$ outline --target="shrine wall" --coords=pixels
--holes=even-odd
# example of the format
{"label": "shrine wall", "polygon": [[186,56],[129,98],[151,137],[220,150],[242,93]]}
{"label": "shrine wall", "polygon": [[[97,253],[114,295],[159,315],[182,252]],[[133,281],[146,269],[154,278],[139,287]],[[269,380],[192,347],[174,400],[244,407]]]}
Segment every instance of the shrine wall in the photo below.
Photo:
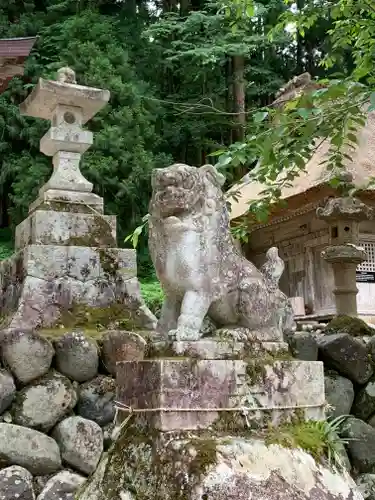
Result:
{"label": "shrine wall", "polygon": [[[272,246],[278,246],[280,257],[285,261],[285,270],[280,282],[280,289],[290,297],[304,297],[306,315],[322,316],[335,314],[335,308],[333,292],[334,286],[333,272],[330,265],[321,257],[321,253],[328,244],[329,240],[329,229],[325,222],[317,218],[315,214],[316,207],[312,207],[309,211],[292,217],[281,219],[276,223],[268,224],[258,228],[250,234],[249,242],[244,249],[245,256],[259,267],[265,260],[266,251]],[[359,314],[371,320],[373,315],[375,321],[375,225],[373,221],[368,221],[360,225],[361,235],[361,243],[370,258],[359,267],[357,277],[357,287],[359,291],[357,298]]]}

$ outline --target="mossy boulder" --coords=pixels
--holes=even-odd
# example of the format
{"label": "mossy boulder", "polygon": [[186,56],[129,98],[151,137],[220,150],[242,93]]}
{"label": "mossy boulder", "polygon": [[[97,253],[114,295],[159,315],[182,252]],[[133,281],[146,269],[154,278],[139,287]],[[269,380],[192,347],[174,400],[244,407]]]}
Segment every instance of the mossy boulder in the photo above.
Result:
{"label": "mossy boulder", "polygon": [[232,499],[245,500],[267,498],[267,500],[363,500],[353,481],[345,471],[340,472],[316,463],[310,455],[300,449],[290,449],[274,444],[268,444],[260,438],[224,436],[212,433],[159,433],[129,423],[123,425],[113,446],[103,457],[96,471],[76,494],[76,500],[116,500],[121,498],[128,500],[222,500]]}
{"label": "mossy boulder", "polygon": [[349,316],[341,315],[332,319],[328,324],[324,331],[325,334],[342,333],[346,333],[355,337],[370,337],[375,335],[375,328],[370,327],[366,322],[359,318]]}

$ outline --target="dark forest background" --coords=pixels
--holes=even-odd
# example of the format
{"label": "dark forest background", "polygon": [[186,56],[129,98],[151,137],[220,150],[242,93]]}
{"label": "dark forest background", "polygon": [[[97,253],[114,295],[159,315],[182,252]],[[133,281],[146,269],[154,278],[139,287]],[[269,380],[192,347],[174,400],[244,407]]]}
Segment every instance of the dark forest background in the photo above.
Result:
{"label": "dark forest background", "polygon": [[[312,76],[326,77],[327,72],[319,63],[331,48],[326,33],[331,27],[331,18],[322,16],[312,28],[296,38],[287,30],[281,32],[270,41],[268,34],[286,7],[283,0],[259,0],[254,9],[237,0],[219,2],[200,0],[163,0],[148,2],[141,0],[114,1],[110,0],[0,0],[0,38],[38,35],[39,39],[27,61],[24,78],[14,78],[5,93],[0,96],[0,195],[1,257],[7,256],[12,249],[11,230],[26,216],[29,203],[35,199],[39,187],[51,174],[51,160],[39,153],[39,141],[49,126],[47,122],[20,116],[18,106],[40,77],[53,78],[58,67],[69,65],[76,71],[78,83],[108,89],[112,92],[110,104],[87,125],[95,134],[95,145],[83,156],[82,171],[94,183],[96,192],[105,198],[106,212],[118,215],[119,243],[139,224],[147,209],[150,192],[150,171],[177,161],[197,166],[215,159],[208,156],[213,152],[245,139],[247,118],[252,110],[270,103],[281,86],[293,76],[308,70]],[[139,247],[140,276],[152,275],[147,250],[147,243],[143,235]],[[229,172],[228,184],[242,176],[250,164]],[[339,70],[350,73],[350,52]],[[293,9],[303,9],[310,0],[298,0]]]}

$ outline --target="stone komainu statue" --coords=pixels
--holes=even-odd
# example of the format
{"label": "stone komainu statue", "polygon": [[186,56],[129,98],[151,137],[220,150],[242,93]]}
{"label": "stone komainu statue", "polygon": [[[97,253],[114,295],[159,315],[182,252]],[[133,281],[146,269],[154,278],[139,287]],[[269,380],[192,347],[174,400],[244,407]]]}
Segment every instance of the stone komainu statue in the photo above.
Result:
{"label": "stone komainu statue", "polygon": [[159,330],[178,340],[197,340],[201,337],[200,328],[207,313],[217,326],[228,327],[244,327],[257,332],[259,340],[280,341],[282,337],[282,324],[286,322],[290,315],[287,298],[278,288],[278,282],[284,268],[275,248],[269,252],[264,275],[238,252],[233,243],[227,206],[222,189],[224,178],[213,166],[208,165],[198,168],[182,164],[176,164],[167,168],[154,170],[152,178],[153,195],[150,204],[149,233],[149,244],[151,256],[159,279],[165,294],[165,298],[158,326]]}

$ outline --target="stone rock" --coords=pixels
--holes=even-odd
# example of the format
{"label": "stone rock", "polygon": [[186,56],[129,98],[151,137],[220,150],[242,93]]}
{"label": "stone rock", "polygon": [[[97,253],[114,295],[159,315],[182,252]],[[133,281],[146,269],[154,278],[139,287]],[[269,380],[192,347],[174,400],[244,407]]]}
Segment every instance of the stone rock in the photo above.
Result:
{"label": "stone rock", "polygon": [[77,401],[77,395],[69,379],[57,372],[53,371],[29,385],[17,393],[16,397],[11,410],[14,423],[22,426],[34,428],[41,431],[46,432],[50,430],[67,414],[73,409]]}
{"label": "stone rock", "polygon": [[113,442],[112,436],[115,428],[115,424],[116,423],[112,422],[103,427],[103,431],[104,451],[108,451]]}
{"label": "stone rock", "polygon": [[102,338],[102,348],[103,362],[107,370],[114,376],[116,376],[116,362],[121,361],[136,361],[144,358],[146,346],[146,341],[138,333],[119,330],[110,330],[105,333]]}
{"label": "stone rock", "polygon": [[61,469],[61,461],[60,452],[57,443],[50,437],[35,430],[12,424],[0,423],[0,463],[2,466],[13,465],[18,465],[24,467],[34,475],[42,475],[52,473]]}
{"label": "stone rock", "polygon": [[353,417],[348,419],[343,426],[341,430],[341,434],[343,438],[349,438],[347,446],[348,452],[353,468],[355,469],[360,473],[371,473],[375,472],[375,429],[368,424],[359,419]]}
{"label": "stone rock", "polygon": [[33,479],[32,474],[24,468],[16,465],[8,467],[0,471],[0,500],[35,500],[32,481]]}
{"label": "stone rock", "polygon": [[13,400],[15,395],[16,389],[13,378],[9,372],[0,369],[0,414],[2,414],[11,404]]}
{"label": "stone rock", "polygon": [[325,328],[325,334],[346,333],[354,337],[362,337],[366,336],[371,337],[375,334],[375,329],[368,324],[363,320],[357,317],[348,316],[340,315],[332,319]]}
{"label": "stone rock", "polygon": [[366,348],[363,343],[348,334],[332,334],[323,336],[318,339],[318,346],[322,357],[328,366],[336,370],[342,375],[359,384],[363,384],[367,382],[373,373],[372,365]]}
{"label": "stone rock", "polygon": [[165,292],[165,296],[158,325],[160,331],[168,334],[171,339],[179,341],[195,341],[202,337],[201,328],[207,312],[217,326],[243,326],[252,330],[274,331],[270,341],[281,341],[283,327],[289,323],[290,307],[288,299],[278,288],[278,282],[284,267],[275,247],[267,251],[267,262],[262,273],[236,249],[231,234],[227,202],[222,190],[226,178],[210,164],[198,168],[182,164],[175,164],[167,168],[152,170],[152,198],[150,204],[149,231],[149,248],[158,278]]}
{"label": "stone rock", "polygon": [[103,434],[99,425],[94,422],[78,416],[73,416],[64,420],[56,426],[52,434],[59,445],[61,451],[62,459],[73,468],[85,474],[91,474],[95,469],[98,463],[103,450]]}
{"label": "stone rock", "polygon": [[47,474],[49,475],[34,476],[33,480],[34,492],[37,497],[42,491],[46,485],[50,478],[54,476],[54,474]]}
{"label": "stone rock", "polygon": [[74,500],[74,494],[77,490],[81,484],[85,482],[86,478],[74,473],[67,471],[63,471],[53,476],[53,477],[49,480],[40,494],[37,498],[37,500]]}
{"label": "stone rock", "polygon": [[371,337],[367,343],[367,348],[370,356],[374,364],[375,362],[375,337]]}
{"label": "stone rock", "polygon": [[80,382],[84,382],[95,377],[98,371],[99,360],[98,349],[95,341],[86,337],[83,333],[77,331],[67,334],[62,337],[55,343],[56,357],[56,366],[59,371],[71,379]]}
{"label": "stone rock", "polygon": [[375,500],[375,474],[361,474],[355,480],[359,490],[363,496],[363,500]]}
{"label": "stone rock", "polygon": [[[312,457],[300,449],[283,448],[277,445],[267,445],[261,440],[238,437],[186,437],[159,436],[156,438],[147,434],[135,436],[137,445],[131,445],[132,429],[122,429],[117,442],[108,453],[104,455],[95,473],[82,488],[77,496],[77,500],[111,500],[112,498],[134,500],[134,495],[149,499],[156,497],[166,500],[177,500],[183,491],[183,497],[190,500],[362,500],[361,494],[357,491],[355,483],[345,471],[340,474],[336,470],[317,464]],[[127,446],[120,444],[125,439]],[[131,478],[131,488],[129,488],[129,478]]]}
{"label": "stone rock", "polygon": [[372,414],[375,413],[375,380],[371,379],[362,389],[360,389],[355,398],[351,413],[356,417],[362,420],[367,421]]}
{"label": "stone rock", "polygon": [[12,423],[13,422],[13,418],[10,412],[8,411],[4,413],[0,416],[0,422],[8,423]]}
{"label": "stone rock", "polygon": [[209,316],[205,316],[204,321],[203,319],[202,325],[200,330],[202,334],[202,337],[206,337],[213,336],[217,328],[213,321],[212,320]]}
{"label": "stone rock", "polygon": [[116,392],[116,387],[115,380],[110,377],[100,375],[92,380],[81,385],[79,389],[77,412],[80,416],[93,421],[97,423],[98,425],[103,426],[114,420],[115,411],[114,402]]}
{"label": "stone rock", "polygon": [[325,376],[325,393],[327,402],[332,408],[329,416],[336,417],[349,414],[354,400],[354,390],[353,383],[348,379],[330,370]]}
{"label": "stone rock", "polygon": [[373,427],[375,428],[375,414],[373,415],[368,419],[367,423]]}
{"label": "stone rock", "polygon": [[20,382],[25,384],[47,373],[50,367],[54,353],[54,349],[48,340],[34,333],[18,331],[11,331],[6,334],[2,343],[2,354],[3,362],[9,367],[12,372]]}
{"label": "stone rock", "polygon": [[305,331],[296,332],[288,337],[288,342],[291,349],[294,357],[298,359],[309,361],[317,361],[318,357],[318,346],[313,334],[309,332]]}

